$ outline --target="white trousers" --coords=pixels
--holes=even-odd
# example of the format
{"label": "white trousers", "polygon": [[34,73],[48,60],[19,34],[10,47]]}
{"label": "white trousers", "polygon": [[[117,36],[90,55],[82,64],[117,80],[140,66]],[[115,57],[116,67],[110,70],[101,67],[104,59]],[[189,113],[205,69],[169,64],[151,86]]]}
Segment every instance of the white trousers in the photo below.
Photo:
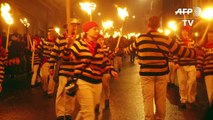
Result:
{"label": "white trousers", "polygon": [[102,80],[103,89],[102,90],[100,104],[100,109],[98,110],[102,111],[105,107],[105,100],[109,99],[110,93],[110,84],[109,86],[110,82],[109,84],[110,76],[110,74],[106,73],[108,74],[104,74]]}
{"label": "white trousers", "polygon": [[102,88],[102,83],[97,84],[93,84],[80,79],[78,79],[77,83],[79,87],[78,91],[77,92],[77,100],[80,105],[80,111],[79,111],[83,120],[95,120],[95,106],[100,103],[100,99]]}
{"label": "white trousers", "polygon": [[[143,97],[145,117],[145,120],[164,120],[166,115],[166,95],[167,87],[168,75],[164,75],[162,76],[141,76],[142,93]],[[156,109],[156,113],[154,113],[154,106],[153,101],[154,101]]]}
{"label": "white trousers", "polygon": [[207,75],[209,76],[205,76],[205,80],[207,92],[208,100],[209,100],[209,104],[211,107],[213,100],[213,75]]}
{"label": "white trousers", "polygon": [[41,68],[40,75],[41,73],[42,85],[43,91],[47,91],[48,94],[53,94],[54,92],[55,87],[55,83],[53,79],[53,75],[50,75],[49,73],[50,69],[49,68],[50,66],[48,62],[47,62],[43,64]]}
{"label": "white trousers", "polygon": [[39,64],[38,66],[37,64],[33,66],[33,74],[31,80],[31,85],[35,85],[36,83],[37,77],[39,66]]}
{"label": "white trousers", "polygon": [[60,116],[70,115],[71,116],[74,110],[75,106],[75,96],[72,97],[66,94],[65,87],[65,86],[67,82],[68,78],[64,76],[59,76],[59,80],[57,92],[56,99],[56,115],[57,117]]}
{"label": "white trousers", "polygon": [[180,99],[181,103],[185,103],[187,102],[191,103],[195,102],[195,99],[197,94],[197,90],[196,73],[196,69],[194,65],[190,66],[179,66],[181,67],[177,70],[177,74],[179,85],[179,89]]}

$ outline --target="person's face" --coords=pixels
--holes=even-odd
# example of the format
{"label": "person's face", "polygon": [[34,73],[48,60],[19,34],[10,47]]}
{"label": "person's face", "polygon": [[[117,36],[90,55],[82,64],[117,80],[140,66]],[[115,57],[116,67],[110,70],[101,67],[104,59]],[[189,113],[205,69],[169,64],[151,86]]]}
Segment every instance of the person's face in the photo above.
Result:
{"label": "person's face", "polygon": [[77,32],[77,26],[79,25],[72,23],[70,26],[70,30],[72,35],[75,35]]}
{"label": "person's face", "polygon": [[55,38],[55,32],[53,31],[49,31],[47,35],[48,35],[48,39],[51,40]]}
{"label": "person's face", "polygon": [[188,32],[186,30],[182,30],[181,34],[182,32],[182,37],[185,38],[189,37],[188,36]]}
{"label": "person's face", "polygon": [[104,38],[99,38],[97,41],[97,42],[102,48],[104,45]]}
{"label": "person's face", "polygon": [[94,27],[90,29],[89,30],[87,33],[88,37],[90,37],[94,39],[95,39],[99,37],[99,28],[98,27]]}

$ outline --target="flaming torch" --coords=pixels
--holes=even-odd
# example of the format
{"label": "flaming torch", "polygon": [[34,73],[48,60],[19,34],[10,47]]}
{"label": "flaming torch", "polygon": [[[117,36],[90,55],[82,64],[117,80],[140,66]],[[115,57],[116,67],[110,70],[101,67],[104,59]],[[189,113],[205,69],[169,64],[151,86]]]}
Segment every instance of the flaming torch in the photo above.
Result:
{"label": "flaming torch", "polygon": [[24,19],[20,19],[21,23],[27,28],[27,32],[28,32],[28,28],[30,25],[30,24],[27,19],[28,18],[22,18]]}
{"label": "flaming torch", "polygon": [[113,21],[109,20],[105,21],[104,22],[103,20],[102,25],[104,29],[104,36],[107,31],[108,30],[113,27]]}
{"label": "flaming torch", "polygon": [[28,33],[28,28],[30,25],[30,24],[27,19],[28,18],[22,18],[24,19],[20,19],[21,23],[26,27],[27,36],[28,44],[29,47],[29,42],[31,47],[33,46],[32,43],[30,36]]}
{"label": "flaming torch", "polygon": [[209,21],[206,28],[200,41],[199,40],[199,45],[202,45],[204,43],[205,39],[205,37],[211,25],[211,21],[213,18],[213,8],[206,8],[203,12],[201,16],[203,18]]}
{"label": "flaming torch", "polygon": [[122,34],[123,34],[123,30],[125,18],[128,16],[128,13],[126,8],[123,8],[123,9],[119,7],[117,7],[117,11],[119,16],[123,21],[123,22],[121,30],[121,34],[118,39],[118,41],[116,47],[117,48],[118,48]]}
{"label": "flaming torch", "polygon": [[87,2],[83,3],[81,2],[79,3],[80,5],[82,10],[86,11],[89,15],[90,17],[90,21],[92,21],[92,10],[93,12],[96,8],[96,4],[91,2]]}
{"label": "flaming torch", "polygon": [[6,51],[8,51],[8,47],[9,37],[10,29],[10,25],[13,24],[13,19],[10,14],[9,12],[10,10],[11,9],[9,4],[7,3],[2,3],[1,6],[1,15],[4,19],[8,25],[7,37],[6,44],[6,49],[5,47]]}

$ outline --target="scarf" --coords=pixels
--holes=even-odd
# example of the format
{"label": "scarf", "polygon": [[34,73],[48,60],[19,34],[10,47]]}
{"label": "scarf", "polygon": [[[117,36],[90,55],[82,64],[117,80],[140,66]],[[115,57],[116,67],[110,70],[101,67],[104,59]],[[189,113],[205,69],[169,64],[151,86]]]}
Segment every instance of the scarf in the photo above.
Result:
{"label": "scarf", "polygon": [[96,50],[95,51],[97,44],[98,43],[94,40],[95,41],[89,41],[85,39],[84,41],[85,41],[89,49],[92,54],[93,55],[94,55]]}

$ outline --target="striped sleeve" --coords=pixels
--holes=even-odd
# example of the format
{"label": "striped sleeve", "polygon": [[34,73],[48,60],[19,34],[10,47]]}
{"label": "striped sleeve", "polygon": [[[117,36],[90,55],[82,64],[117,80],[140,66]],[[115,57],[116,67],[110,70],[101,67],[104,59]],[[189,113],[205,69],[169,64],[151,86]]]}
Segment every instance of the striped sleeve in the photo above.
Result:
{"label": "striped sleeve", "polygon": [[204,63],[203,65],[204,61],[204,56],[205,58],[204,53],[203,55],[199,55],[197,56],[197,60],[196,69],[201,72],[203,71],[203,67]]}
{"label": "striped sleeve", "polygon": [[169,44],[169,49],[172,53],[173,54],[178,56],[179,57],[184,57],[195,58],[196,56],[196,54],[195,49],[188,48],[184,46],[179,45],[176,41],[175,43],[175,40],[171,40],[171,42]]}
{"label": "striped sleeve", "polygon": [[6,57],[2,57],[1,55],[0,60],[0,83],[2,83],[4,79],[5,69],[4,62],[8,59]]}
{"label": "striped sleeve", "polygon": [[54,69],[54,65],[58,58],[60,53],[60,48],[59,50],[60,46],[60,40],[58,39],[56,39],[55,44],[53,47],[53,48],[50,54],[50,60],[49,61],[50,65],[50,69]]}

